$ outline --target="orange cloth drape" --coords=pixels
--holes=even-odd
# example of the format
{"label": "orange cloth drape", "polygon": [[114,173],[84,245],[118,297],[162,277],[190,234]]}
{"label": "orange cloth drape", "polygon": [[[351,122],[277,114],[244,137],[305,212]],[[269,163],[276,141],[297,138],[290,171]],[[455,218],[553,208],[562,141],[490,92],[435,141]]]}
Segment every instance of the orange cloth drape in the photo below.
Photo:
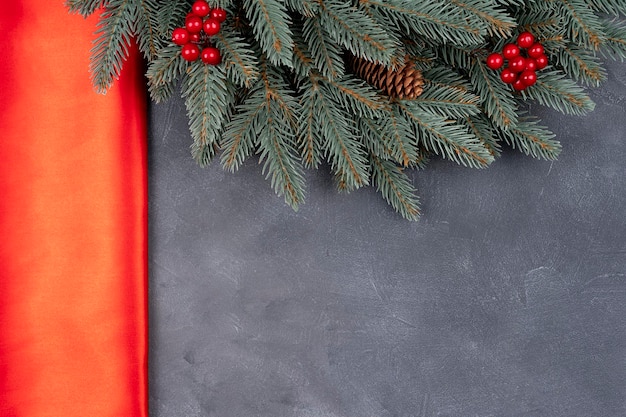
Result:
{"label": "orange cloth drape", "polygon": [[0,417],[146,417],[146,407],[146,141],[145,101],[139,60],[135,57],[128,60],[120,81],[104,96],[95,93],[89,81],[88,62],[96,20],[68,14],[62,0],[1,0],[0,5],[0,203]]}

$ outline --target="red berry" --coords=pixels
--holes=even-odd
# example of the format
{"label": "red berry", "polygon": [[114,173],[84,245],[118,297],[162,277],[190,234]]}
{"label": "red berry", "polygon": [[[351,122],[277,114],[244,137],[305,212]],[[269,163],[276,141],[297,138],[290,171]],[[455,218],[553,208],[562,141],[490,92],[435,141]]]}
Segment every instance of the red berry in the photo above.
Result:
{"label": "red berry", "polygon": [[536,83],[537,79],[537,75],[535,71],[529,70],[524,70],[520,75],[519,79],[523,82],[525,86],[530,86]]}
{"label": "red berry", "polygon": [[491,53],[487,58],[486,63],[489,68],[493,70],[496,70],[502,67],[504,63],[504,59],[502,55],[498,53]]}
{"label": "red berry", "polygon": [[543,46],[539,43],[536,43],[532,45],[528,51],[528,55],[531,57],[536,58],[544,54],[544,50]]}
{"label": "red berry", "polygon": [[526,86],[522,81],[521,79],[517,79],[512,85],[514,90],[519,91],[523,90],[527,87]]}
{"label": "red berry", "polygon": [[509,59],[519,56],[520,52],[520,51],[519,47],[514,44],[509,43],[509,44],[504,45],[502,53],[504,57],[504,58]]}
{"label": "red berry", "polygon": [[508,64],[508,68],[514,72],[518,73],[523,71],[526,67],[526,60],[521,56],[517,56],[511,59],[510,59]]}
{"label": "red berry", "polygon": [[194,15],[201,17],[205,17],[209,14],[211,10],[207,2],[203,0],[198,0],[193,3],[192,7],[192,11]]}
{"label": "red berry", "polygon": [[210,13],[210,17],[216,19],[218,22],[223,23],[226,19],[227,15],[225,10],[220,8],[213,8]]}
{"label": "red berry", "polygon": [[528,70],[535,71],[537,68],[537,64],[535,59],[531,58],[526,58],[528,59],[525,59],[526,64],[525,69]]}
{"label": "red berry", "polygon": [[221,61],[221,56],[220,52],[217,48],[213,47],[208,47],[203,49],[201,54],[201,58],[204,63],[210,65],[218,65]]}
{"label": "red berry", "polygon": [[199,33],[202,29],[203,24],[202,20],[203,19],[197,16],[193,15],[187,18],[185,24],[186,29],[191,33]]}
{"label": "red berry", "polygon": [[199,33],[193,33],[189,35],[189,41],[193,43],[200,43],[201,41],[201,34]]}
{"label": "red berry", "polygon": [[183,58],[184,59],[190,62],[197,60],[200,54],[200,50],[198,46],[194,44],[190,43],[188,43],[183,46],[181,50],[181,54]]}
{"label": "red berry", "polygon": [[534,43],[535,41],[535,37],[529,32],[523,32],[518,36],[517,40],[517,44],[518,46],[523,48],[527,48],[531,47]]}
{"label": "red berry", "polygon": [[182,28],[176,28],[172,33],[172,40],[176,45],[180,45],[181,46],[185,44],[189,41],[189,33],[186,29]]}
{"label": "red berry", "polygon": [[220,30],[221,25],[219,21],[213,18],[209,18],[205,20],[204,25],[204,31],[207,35],[212,36],[217,34]]}
{"label": "red berry", "polygon": [[517,74],[508,68],[506,68],[501,72],[500,76],[501,80],[505,83],[510,84],[516,81],[517,79]]}
{"label": "red berry", "polygon": [[548,64],[548,57],[544,54],[541,55],[535,58],[537,69],[541,69],[545,68]]}

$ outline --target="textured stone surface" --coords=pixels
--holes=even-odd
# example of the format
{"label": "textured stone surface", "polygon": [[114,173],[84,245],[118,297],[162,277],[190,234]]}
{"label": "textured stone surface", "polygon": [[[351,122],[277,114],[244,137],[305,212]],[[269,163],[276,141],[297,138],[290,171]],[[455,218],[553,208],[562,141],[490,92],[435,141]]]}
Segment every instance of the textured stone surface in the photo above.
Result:
{"label": "textured stone surface", "polygon": [[567,117],[535,108],[562,141],[564,150],[557,162],[536,161],[510,150],[487,170],[469,170],[441,160],[414,176],[422,200],[423,216],[417,224],[404,221],[371,189],[337,195],[327,172],[309,172],[307,202],[296,214],[274,195],[255,161],[250,161],[235,175],[223,172],[217,163],[203,170],[191,161],[184,105],[178,100],[152,107],[150,149],[150,400],[152,417],[207,416],[223,417],[560,416],[626,416],[626,142],[626,79],[624,65],[612,64],[608,82],[593,94],[597,111],[585,118]]}

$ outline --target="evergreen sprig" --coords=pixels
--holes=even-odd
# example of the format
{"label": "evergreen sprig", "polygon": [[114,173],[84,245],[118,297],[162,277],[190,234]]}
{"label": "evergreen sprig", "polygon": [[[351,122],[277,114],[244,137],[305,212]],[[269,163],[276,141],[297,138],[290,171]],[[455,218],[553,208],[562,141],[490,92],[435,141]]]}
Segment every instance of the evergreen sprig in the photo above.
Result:
{"label": "evergreen sprig", "polygon": [[561,146],[559,142],[554,140],[555,135],[545,127],[539,125],[537,121],[531,120],[521,120],[515,128],[502,132],[505,142],[509,143],[513,148],[517,148],[527,155],[548,160],[555,160],[561,150]]}
{"label": "evergreen sprig", "polygon": [[292,33],[290,27],[291,22],[283,2],[276,0],[244,0],[244,9],[251,25],[253,34],[259,45],[272,64],[279,65],[292,66],[291,59],[293,47]]}
{"label": "evergreen sprig", "polygon": [[218,66],[214,67],[205,65],[199,60],[190,64],[187,72],[189,76],[184,79],[181,94],[185,101],[189,122],[190,131],[194,140],[192,147],[192,154],[200,165],[207,165],[219,148],[218,139],[222,129],[226,122],[227,116],[235,98],[233,88],[225,82],[225,72],[223,67]]}
{"label": "evergreen sprig", "polygon": [[97,37],[92,52],[91,71],[93,83],[98,92],[104,93],[112,84],[114,80],[119,77],[124,62],[128,57],[132,39],[135,34],[134,28],[138,15],[138,8],[133,0],[109,0],[105,5],[96,33]]}
{"label": "evergreen sprig", "polygon": [[[419,216],[419,200],[408,169],[423,168],[430,157],[437,155],[468,167],[484,168],[501,154],[503,143],[532,157],[553,160],[562,148],[552,132],[538,120],[521,113],[528,100],[579,117],[595,107],[584,87],[597,86],[607,78],[602,59],[626,60],[626,0],[559,0],[541,1],[503,0],[207,0],[210,6],[224,8],[229,16],[212,42],[222,52],[223,63],[215,67],[182,60],[179,48],[170,41],[172,29],[182,26],[192,0],[66,0],[68,11],[86,16],[100,11],[92,55],[91,71],[95,88],[103,93],[112,85],[136,43],[146,60],[150,96],[157,102],[167,99],[180,87],[187,108],[194,159],[206,165],[218,154],[224,169],[234,171],[256,154],[272,187],[295,210],[303,203],[305,192],[304,169],[330,166],[339,190],[350,191],[371,183],[387,202],[405,218],[413,220]],[[512,41],[522,31],[531,31],[544,46],[551,66],[538,73],[537,83],[521,93],[515,92],[484,64],[487,55]],[[408,62],[423,73],[423,94],[413,99],[390,98],[355,76],[351,64],[353,56],[385,66],[388,71],[397,71]]]}

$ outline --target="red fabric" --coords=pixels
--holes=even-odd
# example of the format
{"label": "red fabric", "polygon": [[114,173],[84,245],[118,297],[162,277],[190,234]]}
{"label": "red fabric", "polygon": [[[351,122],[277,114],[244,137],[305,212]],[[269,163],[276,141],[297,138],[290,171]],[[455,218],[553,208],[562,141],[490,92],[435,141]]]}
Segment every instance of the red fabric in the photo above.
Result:
{"label": "red fabric", "polygon": [[0,1],[0,135],[0,365],[0,417],[146,417],[146,331],[146,112],[140,61],[134,56],[126,63],[123,75],[106,96],[96,94],[90,84],[88,61],[96,20],[68,14],[62,0]]}

